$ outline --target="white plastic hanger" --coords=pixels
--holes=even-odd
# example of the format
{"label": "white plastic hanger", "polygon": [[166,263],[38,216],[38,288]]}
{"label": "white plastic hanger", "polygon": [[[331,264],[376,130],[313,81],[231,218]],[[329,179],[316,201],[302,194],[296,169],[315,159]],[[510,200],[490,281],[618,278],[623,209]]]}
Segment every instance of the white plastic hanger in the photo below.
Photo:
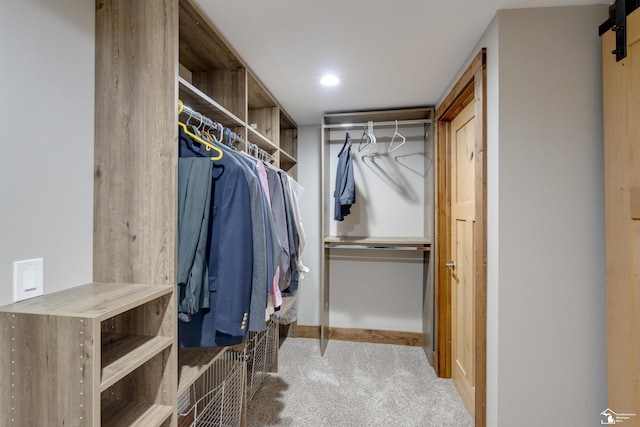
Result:
{"label": "white plastic hanger", "polygon": [[[389,145],[387,152],[390,153],[396,150],[400,147],[406,142],[406,138],[398,132],[398,122],[399,121],[395,120],[395,131],[392,137],[392,139]],[[401,142],[395,147],[392,148],[394,141],[397,136]]]}

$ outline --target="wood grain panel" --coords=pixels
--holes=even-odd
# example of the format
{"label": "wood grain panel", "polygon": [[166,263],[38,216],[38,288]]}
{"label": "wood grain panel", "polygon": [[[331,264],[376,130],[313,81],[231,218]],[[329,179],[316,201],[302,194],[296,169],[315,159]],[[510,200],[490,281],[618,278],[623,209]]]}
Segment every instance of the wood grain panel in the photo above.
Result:
{"label": "wood grain panel", "polygon": [[455,268],[449,272],[451,276],[452,288],[452,379],[472,418],[475,412],[475,375],[475,279],[474,274],[475,242],[474,238],[475,220],[475,151],[476,147],[475,126],[475,103],[468,103],[451,122],[451,215],[452,222],[451,249],[450,260],[455,262]]}
{"label": "wood grain panel", "polygon": [[[638,381],[640,373],[640,292],[637,272],[640,268],[640,228],[637,221],[633,220],[632,189],[640,184],[640,172],[633,154],[637,149],[639,127],[636,120],[628,120],[640,114],[640,54],[638,43],[640,39],[640,9],[628,16],[627,25],[628,57],[617,63],[611,52],[615,47],[615,32],[609,31],[602,36],[603,79],[604,148],[605,200],[606,254],[608,381],[608,407],[617,412],[640,414],[640,396]],[[640,418],[637,416],[625,421],[625,425],[640,426]]]}
{"label": "wood grain panel", "polygon": [[483,58],[481,66],[477,68],[474,78],[475,113],[476,121],[476,145],[475,208],[475,220],[474,239],[477,243],[474,255],[475,281],[475,356],[475,413],[479,415],[475,416],[476,426],[486,425],[486,340],[487,330],[486,326],[487,312],[487,178],[486,154],[487,144],[486,113],[486,67],[484,66],[485,58]]}
{"label": "wood grain panel", "polygon": [[[351,328],[342,328],[330,327],[328,330],[328,338],[334,340],[371,343],[388,344],[415,346],[423,346],[423,341],[422,333],[409,332]],[[320,338],[320,326],[297,325],[297,337],[302,338]]]}
{"label": "wood grain panel", "polygon": [[226,70],[245,67],[226,41],[221,37],[219,33],[192,0],[180,0],[179,19],[180,63],[192,71]]}
{"label": "wood grain panel", "polygon": [[247,108],[246,104],[247,88],[247,71],[243,68],[237,68],[230,70],[216,70],[197,72],[193,72],[192,77],[193,85],[220,104],[236,116],[240,118],[243,122],[247,120]]}
{"label": "wood grain panel", "polygon": [[177,130],[176,126],[178,23],[177,0],[143,0],[132,2],[124,0],[99,0],[96,4],[96,96],[94,219],[94,277],[96,281],[115,282],[170,284],[175,283],[177,203]]}
{"label": "wood grain panel", "polygon": [[[178,0],[97,0],[96,5],[96,96],[94,199],[94,257],[93,268],[95,281],[123,283],[151,283],[175,287],[177,254],[177,131],[176,120],[178,57]],[[122,327],[122,333],[133,331],[142,335],[160,334],[172,338],[173,345],[147,362],[114,386],[120,392],[107,396],[112,399],[122,396],[126,400],[176,407],[177,363],[174,299],[170,296],[133,313],[144,312],[144,319]],[[113,324],[125,322],[129,315],[124,315]],[[168,423],[175,425],[177,417],[173,413]]]}
{"label": "wood grain panel", "polygon": [[266,108],[252,109],[250,108],[248,112],[248,123],[251,128],[255,123],[257,131],[269,140],[276,146],[279,146],[280,128],[279,118],[280,120],[279,107],[268,107]]}
{"label": "wood grain panel", "polygon": [[159,352],[170,346],[173,342],[172,337],[130,335],[116,334],[102,334],[102,348],[101,361],[102,369],[101,390],[104,390],[111,386],[138,367],[145,363]]}
{"label": "wood grain panel", "polygon": [[297,146],[298,148],[297,139],[297,129],[283,129],[280,133],[279,147],[293,159],[297,159],[298,153]]}
{"label": "wood grain panel", "polygon": [[97,350],[93,345],[91,329],[91,323],[79,318],[69,317],[40,316],[29,314],[0,313],[0,324],[4,325],[0,339],[3,343],[0,371],[3,386],[0,390],[3,410],[0,414],[0,425],[14,425],[37,426],[53,425],[57,426],[70,425],[90,425],[98,420],[94,417],[99,409],[98,401],[92,400],[93,376],[93,368],[99,361]]}
{"label": "wood grain panel", "polygon": [[148,427],[164,425],[165,421],[173,415],[174,407],[163,405],[153,405],[145,404],[129,401],[122,401],[105,399],[102,403],[103,409],[103,420],[102,427],[118,427],[127,426]]}
{"label": "wood grain panel", "polygon": [[14,303],[0,308],[4,312],[37,314],[42,315],[57,315],[62,316],[94,318],[98,320],[103,320],[116,315],[163,296],[170,297],[171,289],[164,286],[112,283],[91,283],[48,294],[43,298],[34,298]]}
{"label": "wood grain panel", "polygon": [[268,108],[278,106],[275,100],[265,87],[253,73],[249,72],[248,75],[248,105],[249,109],[257,109]]}

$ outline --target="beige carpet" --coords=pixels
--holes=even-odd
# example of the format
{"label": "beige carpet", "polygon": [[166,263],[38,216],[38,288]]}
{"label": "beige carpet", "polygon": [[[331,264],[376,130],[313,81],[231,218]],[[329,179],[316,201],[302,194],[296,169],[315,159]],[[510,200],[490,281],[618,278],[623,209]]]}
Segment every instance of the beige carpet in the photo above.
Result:
{"label": "beige carpet", "polygon": [[472,421],[451,381],[437,378],[421,347],[330,341],[325,356],[320,358],[318,339],[287,338],[280,349],[278,374],[268,376],[249,404],[248,417],[250,427],[299,427],[304,426],[323,427],[377,427],[474,426]]}

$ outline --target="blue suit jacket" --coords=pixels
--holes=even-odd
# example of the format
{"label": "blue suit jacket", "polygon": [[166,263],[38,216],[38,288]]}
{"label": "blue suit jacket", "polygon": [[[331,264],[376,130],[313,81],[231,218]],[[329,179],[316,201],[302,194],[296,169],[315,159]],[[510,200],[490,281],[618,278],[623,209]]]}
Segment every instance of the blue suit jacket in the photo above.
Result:
{"label": "blue suit jacket", "polygon": [[[226,154],[219,160],[214,162],[212,174],[212,189],[208,239],[210,307],[195,314],[190,322],[179,322],[178,338],[180,347],[208,347],[234,345],[244,341],[248,327],[248,317],[251,293],[253,255],[250,201],[245,169],[230,155]],[[195,146],[189,137],[180,130],[180,157],[209,157],[213,155],[202,147]]]}

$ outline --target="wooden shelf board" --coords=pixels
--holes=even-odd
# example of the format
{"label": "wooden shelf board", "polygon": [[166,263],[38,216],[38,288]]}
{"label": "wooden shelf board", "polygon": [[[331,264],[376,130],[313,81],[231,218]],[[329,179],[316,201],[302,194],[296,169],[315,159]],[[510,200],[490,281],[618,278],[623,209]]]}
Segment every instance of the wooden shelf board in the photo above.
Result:
{"label": "wooden shelf board", "polygon": [[283,159],[283,158],[288,162],[295,164],[298,161],[285,151],[281,149],[280,150],[280,158],[282,163]]}
{"label": "wooden shelf board", "polygon": [[218,359],[219,359],[229,347],[217,347],[213,348],[180,348],[178,351],[178,396],[182,395],[202,374],[208,368]]}
{"label": "wooden shelf board", "polygon": [[291,117],[281,108],[280,109],[280,124],[281,130],[292,129],[298,128],[297,127],[297,126]]}
{"label": "wooden shelf board", "polygon": [[400,109],[394,110],[372,111],[365,111],[354,113],[342,113],[324,114],[323,121],[324,125],[331,124],[358,123],[369,121],[409,120],[426,119],[431,119],[434,113],[432,107],[425,107],[423,108]]}
{"label": "wooden shelf board", "polygon": [[373,246],[380,245],[409,246],[431,246],[431,241],[422,237],[373,237],[351,236],[330,236],[324,238],[324,244],[338,244],[361,245],[369,245]]}
{"label": "wooden shelf board", "polygon": [[278,150],[278,147],[271,141],[255,129],[248,127],[249,133],[248,137],[249,141],[257,145],[261,148],[271,153],[272,153]]}
{"label": "wooden shelf board", "polygon": [[274,98],[264,86],[252,72],[249,72],[247,81],[248,97],[248,109],[257,109],[274,107],[278,105]]}
{"label": "wooden shelf board", "polygon": [[171,345],[173,342],[173,337],[155,336],[144,336],[108,333],[102,333],[102,356],[101,361],[102,367],[100,389],[102,392],[120,380]]}
{"label": "wooden shelf board", "polygon": [[179,5],[179,62],[192,71],[207,71],[215,69],[224,69],[228,70],[245,67],[228,43],[219,34],[202,11],[196,6],[194,1],[180,0]]}
{"label": "wooden shelf board", "polygon": [[186,105],[209,118],[222,124],[227,127],[245,127],[244,121],[242,120],[183,78],[179,76],[178,80],[179,84],[179,97],[183,102]]}
{"label": "wooden shelf board", "polygon": [[109,318],[165,295],[169,295],[173,290],[173,286],[161,285],[127,284],[117,283],[90,283],[61,291],[22,301],[0,307],[0,311],[5,312],[90,318],[101,320]]}
{"label": "wooden shelf board", "polygon": [[165,405],[149,404],[138,402],[104,399],[102,399],[102,409],[101,407],[102,418],[101,427],[154,427],[161,426],[167,419],[173,415],[174,407]]}

